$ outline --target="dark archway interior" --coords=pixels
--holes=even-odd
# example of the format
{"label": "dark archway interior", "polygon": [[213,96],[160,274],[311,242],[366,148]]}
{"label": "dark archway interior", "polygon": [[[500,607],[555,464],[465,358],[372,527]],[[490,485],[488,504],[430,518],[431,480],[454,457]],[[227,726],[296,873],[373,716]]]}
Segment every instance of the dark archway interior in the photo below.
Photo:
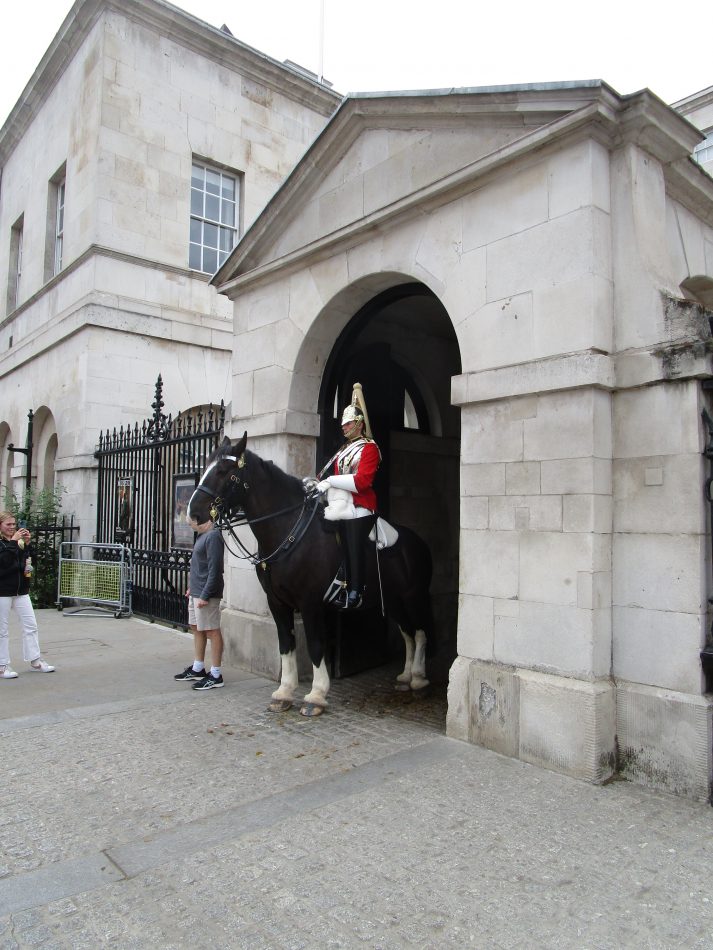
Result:
{"label": "dark archway interior", "polygon": [[[444,682],[456,653],[458,590],[460,411],[450,403],[451,377],[461,372],[460,352],[451,321],[437,297],[421,283],[402,284],[375,297],[354,316],[336,342],[323,376],[319,407],[322,426],[318,448],[319,465],[324,464],[343,441],[339,421],[343,407],[351,401],[353,383],[361,382],[373,432],[384,458],[375,482],[381,515],[415,530],[430,544],[434,568],[432,592],[436,625],[436,652],[430,660],[428,673],[431,680]],[[337,616],[332,676],[344,676],[403,657],[403,645],[398,631],[384,629],[379,617]]]}

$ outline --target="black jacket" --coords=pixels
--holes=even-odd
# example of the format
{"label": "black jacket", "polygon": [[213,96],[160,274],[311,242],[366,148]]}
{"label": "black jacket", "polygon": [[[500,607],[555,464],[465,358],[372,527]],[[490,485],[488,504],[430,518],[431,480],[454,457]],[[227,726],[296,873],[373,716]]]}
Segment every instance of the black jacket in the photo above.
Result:
{"label": "black jacket", "polygon": [[24,570],[27,557],[32,555],[32,548],[27,546],[22,550],[15,541],[7,541],[0,538],[0,596],[11,597],[29,593],[30,579],[24,576]]}

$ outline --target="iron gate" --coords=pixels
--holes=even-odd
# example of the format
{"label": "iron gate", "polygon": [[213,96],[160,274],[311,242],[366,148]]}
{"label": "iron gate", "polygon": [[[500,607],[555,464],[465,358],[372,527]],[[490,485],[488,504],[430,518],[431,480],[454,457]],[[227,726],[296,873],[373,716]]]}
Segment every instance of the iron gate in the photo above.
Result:
{"label": "iron gate", "polygon": [[222,400],[219,407],[210,406],[178,415],[175,419],[163,413],[163,383],[158,375],[152,417],[142,423],[101,434],[95,456],[98,460],[97,543],[123,543],[131,549],[133,564],[132,604],[134,613],[188,628],[186,593],[194,535],[184,521],[185,508],[210,455],[220,442],[224,423],[225,408]]}

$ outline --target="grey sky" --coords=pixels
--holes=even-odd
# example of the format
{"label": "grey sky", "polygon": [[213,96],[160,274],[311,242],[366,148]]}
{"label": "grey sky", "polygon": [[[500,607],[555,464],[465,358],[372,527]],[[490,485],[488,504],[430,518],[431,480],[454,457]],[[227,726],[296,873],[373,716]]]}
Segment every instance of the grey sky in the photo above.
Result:
{"label": "grey sky", "polygon": [[[670,103],[713,84],[708,42],[713,30],[713,4],[708,0],[680,0],[661,15],[661,6],[632,0],[605,0],[584,6],[558,0],[481,3],[476,0],[440,0],[432,5],[416,4],[411,0],[360,0],[359,4],[338,0],[324,0],[324,48],[320,57],[320,0],[182,0],[177,6],[217,27],[225,22],[236,37],[279,60],[290,59],[324,75],[339,92],[439,88],[602,78],[623,94],[647,87]],[[24,0],[4,6],[0,43],[0,121],[4,121],[72,5],[68,0]]]}

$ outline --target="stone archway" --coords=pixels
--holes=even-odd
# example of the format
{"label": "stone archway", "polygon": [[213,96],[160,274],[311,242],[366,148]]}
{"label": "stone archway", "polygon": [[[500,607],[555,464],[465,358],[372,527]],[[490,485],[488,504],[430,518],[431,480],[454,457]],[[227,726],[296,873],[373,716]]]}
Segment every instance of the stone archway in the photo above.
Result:
{"label": "stone archway", "polygon": [[38,490],[53,490],[55,483],[55,469],[58,445],[58,440],[54,415],[48,407],[42,406],[34,413],[33,434],[34,447],[33,454],[33,477]]}
{"label": "stone archway", "polygon": [[[437,635],[436,650],[429,673],[433,680],[445,682],[456,653],[456,635],[458,606],[460,413],[450,402],[451,377],[461,372],[460,351],[451,320],[435,294],[422,283],[408,281],[381,291],[354,312],[334,344],[322,374],[319,398],[320,433],[317,449],[317,461],[329,458],[340,441],[339,418],[342,406],[349,401],[353,382],[362,382],[374,435],[384,456],[376,484],[381,513],[395,521],[413,528],[427,540],[433,556],[434,570],[432,589]],[[395,654],[401,654],[400,636],[391,637]],[[375,653],[372,666],[379,662],[379,655]],[[362,655],[360,667],[368,663]]]}

